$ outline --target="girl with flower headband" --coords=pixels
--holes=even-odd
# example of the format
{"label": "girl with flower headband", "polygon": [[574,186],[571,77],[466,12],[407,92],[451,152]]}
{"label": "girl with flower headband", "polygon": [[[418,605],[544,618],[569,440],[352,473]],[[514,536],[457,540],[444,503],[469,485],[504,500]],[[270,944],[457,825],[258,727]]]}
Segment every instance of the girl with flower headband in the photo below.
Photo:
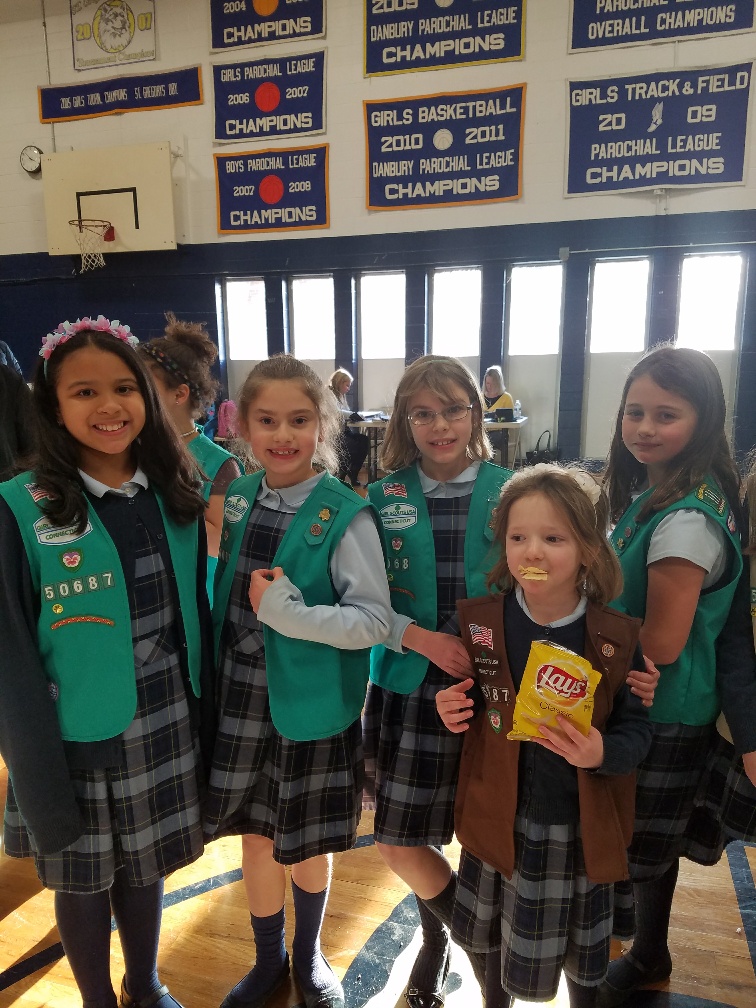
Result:
{"label": "girl with flower headband", "polygon": [[110,974],[111,913],[116,919],[126,967],[118,1004],[123,1008],[181,1008],[159,980],[156,965],[164,876],[199,857],[203,849],[199,806],[201,782],[199,743],[203,699],[212,704],[205,634],[209,621],[206,597],[203,504],[194,467],[166,417],[128,326],[101,317],[63,323],[44,338],[34,392],[40,446],[32,470],[0,485],[0,602],[4,615],[4,645],[0,654],[0,745],[9,773],[4,842],[11,857],[33,856],[41,882],[55,892],[55,913],[64,949],[86,1008],[116,1008]]}
{"label": "girl with flower headband", "polygon": [[165,335],[140,345],[138,353],[143,354],[154,378],[158,393],[168,414],[203,476],[203,496],[206,504],[205,519],[208,542],[208,595],[212,604],[214,575],[217,566],[225,493],[231,482],[243,474],[243,466],[237,457],[205,436],[195,421],[214,401],[219,386],[210,369],[219,352],[202,324],[179,321],[173,313],[167,313]]}
{"label": "girl with flower headband", "polygon": [[[510,1008],[515,998],[545,1002],[555,998],[562,970],[566,973],[570,1008],[595,1006],[597,989],[607,970],[612,932],[614,880],[627,878],[626,848],[632,831],[635,769],[648,750],[652,736],[643,702],[626,685],[628,671],[645,667],[638,643],[640,623],[605,606],[621,588],[620,568],[606,537],[608,511],[605,496],[588,472],[541,463],[514,475],[503,487],[493,520],[493,533],[503,552],[488,575],[488,586],[502,593],[458,602],[461,632],[473,667],[473,675],[437,693],[437,711],[451,733],[465,732],[455,810],[455,829],[463,849],[452,916],[452,936],[467,950],[486,954],[485,1008]],[[557,729],[536,725],[532,742],[510,741],[515,702],[533,641],[545,641],[585,657],[600,674],[587,737],[560,713]],[[618,916],[614,927],[625,928],[633,920],[630,901],[624,922]]]}

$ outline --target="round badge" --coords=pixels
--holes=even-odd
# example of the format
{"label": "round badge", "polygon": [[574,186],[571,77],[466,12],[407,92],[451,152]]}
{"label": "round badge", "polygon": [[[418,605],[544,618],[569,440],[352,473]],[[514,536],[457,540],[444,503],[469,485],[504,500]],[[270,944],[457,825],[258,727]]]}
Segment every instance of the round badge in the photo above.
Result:
{"label": "round badge", "polygon": [[615,648],[610,644],[604,644],[601,650],[603,655],[607,657],[612,657],[615,652]]}
{"label": "round badge", "polygon": [[322,533],[322,526],[318,523],[314,523],[310,529],[310,533],[314,536],[320,536]]}
{"label": "round badge", "polygon": [[63,611],[63,606],[59,603],[52,606],[52,610],[56,615],[62,613]]}

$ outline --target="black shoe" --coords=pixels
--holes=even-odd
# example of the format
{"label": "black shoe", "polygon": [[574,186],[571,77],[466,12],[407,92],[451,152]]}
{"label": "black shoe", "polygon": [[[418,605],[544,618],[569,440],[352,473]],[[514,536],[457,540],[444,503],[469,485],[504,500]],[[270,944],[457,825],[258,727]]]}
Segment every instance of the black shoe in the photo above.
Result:
{"label": "black shoe", "polygon": [[440,948],[422,944],[413,967],[405,994],[405,998],[408,1008],[443,1008],[444,1004],[443,992],[450,965],[451,951],[450,941]]}
{"label": "black shoe", "polygon": [[163,985],[156,991],[149,994],[139,1001],[134,1000],[127,992],[124,979],[122,982],[119,1003],[119,1008],[182,1008],[179,1002],[171,996],[167,987]]}
{"label": "black shoe", "polygon": [[334,975],[334,980],[335,986],[321,992],[309,992],[304,988],[295,967],[293,973],[295,979],[300,987],[304,1000],[306,1008],[345,1008],[345,1000],[342,986]]}
{"label": "black shoe", "polygon": [[286,981],[290,972],[290,961],[288,953],[280,971],[266,990],[250,999],[245,999],[234,993],[235,988],[228,993],[221,1004],[220,1008],[262,1008]]}
{"label": "black shoe", "polygon": [[635,991],[646,986],[668,980],[672,971],[672,962],[668,950],[664,958],[653,967],[646,967],[629,952],[625,953],[621,958],[610,963],[606,978],[598,989],[597,1000],[597,1008],[614,1008],[629,1001]]}

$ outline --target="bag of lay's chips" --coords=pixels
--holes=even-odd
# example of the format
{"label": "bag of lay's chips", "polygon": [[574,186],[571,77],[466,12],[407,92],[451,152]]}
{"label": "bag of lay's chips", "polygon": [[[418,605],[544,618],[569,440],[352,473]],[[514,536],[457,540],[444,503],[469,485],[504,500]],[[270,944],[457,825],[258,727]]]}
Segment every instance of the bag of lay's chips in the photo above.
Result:
{"label": "bag of lay's chips", "polygon": [[583,735],[588,736],[593,710],[593,697],[601,676],[588,661],[566,648],[544,641],[533,641],[519,691],[516,698],[512,729],[506,737],[512,740],[528,740],[539,735],[538,722],[558,730],[557,715],[561,714],[568,718]]}

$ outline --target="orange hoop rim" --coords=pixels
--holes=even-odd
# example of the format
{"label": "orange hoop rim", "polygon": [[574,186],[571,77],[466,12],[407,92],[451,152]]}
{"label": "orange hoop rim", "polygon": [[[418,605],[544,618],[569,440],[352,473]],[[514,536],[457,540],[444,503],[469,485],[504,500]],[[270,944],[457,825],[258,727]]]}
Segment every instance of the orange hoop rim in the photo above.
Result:
{"label": "orange hoop rim", "polygon": [[97,219],[77,218],[68,221],[69,225],[76,228],[80,233],[85,230],[100,234],[104,241],[113,241],[115,238],[114,228],[110,221]]}

